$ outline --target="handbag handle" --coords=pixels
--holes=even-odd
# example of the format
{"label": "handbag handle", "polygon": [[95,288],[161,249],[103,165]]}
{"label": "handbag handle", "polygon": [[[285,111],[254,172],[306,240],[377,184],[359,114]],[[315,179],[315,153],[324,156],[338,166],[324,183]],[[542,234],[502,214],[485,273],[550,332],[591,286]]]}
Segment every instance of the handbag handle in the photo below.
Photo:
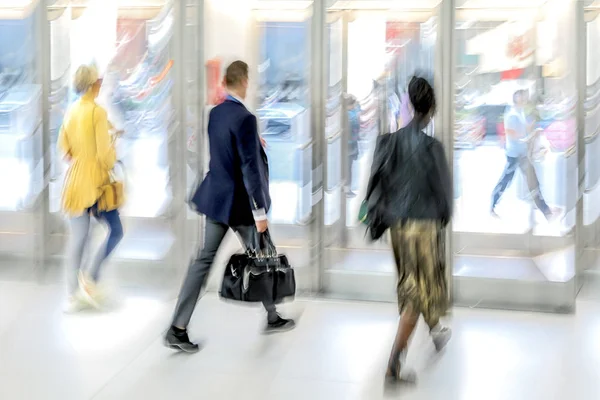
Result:
{"label": "handbag handle", "polygon": [[277,250],[272,241],[270,234],[268,230],[262,233],[260,233],[253,229],[253,236],[252,241],[253,249],[248,252],[261,258],[266,257],[274,257],[278,254]]}
{"label": "handbag handle", "polygon": [[266,231],[260,234],[262,241],[263,239],[264,247],[268,252],[271,256],[277,256],[278,253],[276,248],[272,240],[269,230],[267,229]]}

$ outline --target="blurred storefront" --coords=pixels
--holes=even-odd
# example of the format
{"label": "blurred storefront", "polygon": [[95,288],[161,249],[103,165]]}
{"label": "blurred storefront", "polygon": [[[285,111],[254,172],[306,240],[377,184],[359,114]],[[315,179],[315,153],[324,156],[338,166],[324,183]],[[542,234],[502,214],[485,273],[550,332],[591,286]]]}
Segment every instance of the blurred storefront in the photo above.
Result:
{"label": "blurred storefront", "polygon": [[[598,135],[600,128],[600,69],[594,45],[600,42],[599,2],[568,0],[131,0],[34,0],[0,3],[0,259],[26,261],[41,268],[64,262],[65,226],[60,210],[60,192],[67,167],[56,154],[56,140],[65,110],[75,100],[70,81],[79,63],[96,62],[105,77],[101,100],[115,126],[126,131],[118,149],[128,190],[128,202],[123,211],[126,236],[113,261],[128,268],[183,274],[190,255],[202,238],[203,219],[188,210],[185,199],[206,171],[208,161],[206,127],[208,112],[223,99],[222,69],[236,58],[251,64],[249,108],[258,116],[271,165],[272,225],[279,249],[287,254],[297,270],[300,291],[354,299],[394,300],[395,270],[388,242],[367,243],[356,215],[364,196],[377,135],[403,127],[413,117],[406,86],[415,70],[432,73],[438,96],[438,114],[426,132],[444,142],[453,167],[456,206],[454,221],[447,231],[449,275],[456,305],[559,311],[572,311],[582,270],[595,267],[600,241],[600,171]],[[506,163],[504,118],[516,90],[527,89],[531,101],[527,111],[536,124],[532,162],[546,201],[562,212],[550,222],[534,206],[525,179],[519,172],[499,203],[499,218],[490,215],[491,195]]]}

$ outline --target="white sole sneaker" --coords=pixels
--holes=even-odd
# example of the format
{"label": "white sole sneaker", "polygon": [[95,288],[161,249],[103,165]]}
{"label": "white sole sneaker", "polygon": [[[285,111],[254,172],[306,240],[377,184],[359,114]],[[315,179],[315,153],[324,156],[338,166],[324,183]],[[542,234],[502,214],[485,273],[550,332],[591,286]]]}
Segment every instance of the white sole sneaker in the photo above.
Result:
{"label": "white sole sneaker", "polygon": [[447,327],[443,327],[438,330],[431,331],[432,340],[437,351],[439,352],[444,349],[447,344],[451,338],[452,334],[452,330]]}
{"label": "white sole sneaker", "polygon": [[78,279],[80,290],[81,295],[84,301],[88,303],[92,307],[96,309],[100,309],[101,305],[97,298],[91,293],[93,292],[97,293],[98,291],[97,287],[86,278],[84,274],[80,273]]}
{"label": "white sole sneaker", "polygon": [[89,307],[87,307],[87,306],[82,300],[79,296],[75,296],[70,299],[67,302],[63,310],[64,314],[73,314],[84,310]]}

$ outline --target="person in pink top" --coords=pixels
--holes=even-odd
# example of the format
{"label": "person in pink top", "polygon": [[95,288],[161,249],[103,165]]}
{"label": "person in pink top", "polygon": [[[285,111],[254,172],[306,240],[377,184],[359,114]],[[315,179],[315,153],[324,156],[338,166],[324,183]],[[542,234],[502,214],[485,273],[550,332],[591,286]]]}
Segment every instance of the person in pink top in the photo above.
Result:
{"label": "person in pink top", "polygon": [[413,109],[407,92],[404,92],[401,96],[400,100],[401,102],[399,119],[398,124],[399,129],[401,129],[408,125],[408,124],[413,118]]}

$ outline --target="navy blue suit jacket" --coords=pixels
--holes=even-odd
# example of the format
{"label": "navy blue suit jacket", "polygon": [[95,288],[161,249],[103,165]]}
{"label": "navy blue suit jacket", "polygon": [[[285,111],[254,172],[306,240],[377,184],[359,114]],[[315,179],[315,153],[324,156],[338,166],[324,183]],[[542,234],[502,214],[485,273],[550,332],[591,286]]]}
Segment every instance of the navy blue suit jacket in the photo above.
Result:
{"label": "navy blue suit jacket", "polygon": [[199,186],[191,199],[191,206],[198,212],[216,221],[232,226],[254,225],[255,221],[253,212],[263,209],[266,213],[270,209],[271,201],[269,193],[268,168],[268,161],[258,133],[256,117],[246,109],[244,105],[234,99],[229,99],[212,109],[209,117],[208,132],[210,151],[210,161],[208,174]]}

